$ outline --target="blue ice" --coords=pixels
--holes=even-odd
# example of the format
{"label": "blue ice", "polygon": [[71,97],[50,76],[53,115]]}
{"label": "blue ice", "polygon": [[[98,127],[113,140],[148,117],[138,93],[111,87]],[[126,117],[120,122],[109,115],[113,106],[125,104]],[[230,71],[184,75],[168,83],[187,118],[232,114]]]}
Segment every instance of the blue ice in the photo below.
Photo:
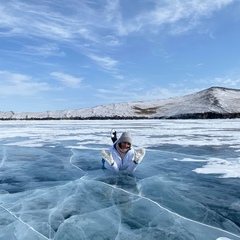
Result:
{"label": "blue ice", "polygon": [[[12,121],[0,122],[1,135],[0,142],[0,240],[33,240],[52,239],[56,240],[93,239],[120,239],[205,240],[235,240],[240,239],[240,192],[239,188],[240,180],[240,119],[228,119],[224,120],[141,120],[63,121]],[[117,174],[101,169],[101,149],[107,149],[111,146],[110,131],[113,127],[119,134],[125,131],[131,132],[135,149],[145,147],[147,151],[145,158],[132,175],[124,172]]]}

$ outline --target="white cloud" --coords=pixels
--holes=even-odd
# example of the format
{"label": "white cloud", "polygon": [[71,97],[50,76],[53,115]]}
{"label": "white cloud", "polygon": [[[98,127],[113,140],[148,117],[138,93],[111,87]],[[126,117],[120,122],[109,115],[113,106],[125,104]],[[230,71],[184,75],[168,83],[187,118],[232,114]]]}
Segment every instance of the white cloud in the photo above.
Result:
{"label": "white cloud", "polygon": [[[134,10],[132,6],[130,14],[125,15],[130,11],[126,2],[117,0],[94,1],[82,0],[83,1],[72,0],[67,2],[49,1],[39,1],[31,4],[31,1],[8,0],[0,4],[0,32],[0,36],[9,37],[19,36],[25,38],[36,40],[36,43],[22,49],[30,53],[45,56],[55,55],[56,56],[61,56],[65,54],[57,48],[62,45],[67,44],[67,46],[89,57],[101,67],[105,71],[116,74],[118,73],[118,69],[119,61],[109,56],[103,56],[112,52],[108,50],[122,46],[126,37],[137,34],[143,37],[148,36],[150,32],[158,33],[164,30],[164,34],[168,33],[175,34],[185,32],[200,25],[202,19],[205,19],[229,4],[238,0],[194,0],[190,1],[170,0],[161,0],[141,1],[141,3],[135,3]],[[51,43],[37,46],[41,40]]]}
{"label": "white cloud", "polygon": [[161,31],[164,27],[169,26],[168,31],[174,34],[182,33],[198,26],[203,18],[205,19],[211,16],[213,12],[217,11],[231,3],[232,3],[236,0],[204,0],[184,1],[174,0],[170,1],[166,0],[160,2],[156,0],[155,3],[155,7],[150,10],[140,13],[136,19],[135,18],[137,29],[141,28],[145,29],[150,26],[152,31]]}
{"label": "white cloud", "polygon": [[52,76],[57,80],[61,82],[66,86],[72,88],[76,88],[80,87],[81,81],[82,83],[83,78],[77,78],[73,76],[60,72],[52,72],[50,75]]}
{"label": "white cloud", "polygon": [[110,46],[118,46],[122,42],[121,37],[133,33],[141,31],[141,35],[150,29],[153,31],[160,31],[162,26],[170,25],[170,31],[185,31],[197,25],[202,18],[209,17],[213,13],[238,0],[193,0],[189,1],[171,0],[157,0],[145,1],[145,4],[137,2],[133,10],[131,5],[131,15],[125,16],[129,10],[129,6],[118,0],[109,0],[92,2],[85,0],[79,1],[75,0],[71,0],[65,3],[56,1],[41,1],[31,4],[30,1],[8,0],[0,5],[0,29],[1,27],[0,35],[5,36],[39,37],[51,40],[70,42],[76,45],[80,44],[81,46],[87,41],[96,44]]}
{"label": "white cloud", "polygon": [[[150,26],[158,32],[160,27],[167,24],[172,25],[172,31],[182,29],[189,29],[197,25],[201,19],[210,16],[214,12],[220,10],[224,7],[236,1],[237,0],[194,0],[190,1],[170,0],[154,0],[145,3],[144,7],[137,3],[133,14],[127,17],[123,17],[123,13],[128,11],[127,6],[123,6],[121,1],[117,0],[105,0],[105,4],[99,5],[99,2],[91,3],[88,1],[78,1],[72,0],[64,5],[56,2],[45,4],[45,1],[33,4],[25,3],[15,0],[10,0],[0,5],[0,26],[6,30],[1,32],[2,35],[21,35],[26,37],[31,36],[44,37],[51,40],[68,41],[74,41],[76,45],[80,38],[82,41],[87,40],[94,43],[105,44],[105,29],[111,32],[110,42],[105,45],[118,45],[120,41],[117,37],[130,34],[139,31],[147,31]],[[115,39],[114,42],[111,38]],[[57,7],[58,11],[55,10]]]}
{"label": "white cloud", "polygon": [[45,56],[43,57],[54,56],[65,56],[65,54],[62,50],[61,52],[60,49],[57,44],[51,43],[46,43],[46,44],[38,46],[25,46],[22,51],[26,54],[36,55]]}
{"label": "white cloud", "polygon": [[23,37],[38,37],[45,38],[51,40],[67,41],[71,41],[79,37],[87,38],[94,39],[90,34],[90,30],[85,28],[85,24],[76,14],[70,15],[65,15],[59,11],[55,11],[54,8],[55,6],[50,3],[48,5],[44,5],[44,1],[42,4],[40,2],[36,4],[25,3],[13,0],[10,0],[0,6],[0,26],[10,30],[5,32],[1,35],[15,36],[20,35]]}
{"label": "white cloud", "polygon": [[14,73],[6,71],[0,71],[0,80],[1,78],[0,87],[0,94],[3,95],[20,95],[24,96],[29,95],[33,95],[39,92],[46,91],[50,90],[50,86],[46,83],[44,82],[39,82],[35,80],[30,76],[22,74]]}
{"label": "white cloud", "polygon": [[93,60],[102,68],[113,73],[116,73],[117,71],[117,67],[119,62],[118,61],[113,59],[110,57],[106,56],[102,57],[95,55],[92,54],[88,56]]}
{"label": "white cloud", "polygon": [[236,87],[240,85],[240,78],[236,79],[234,79],[230,77],[226,76],[227,77],[216,77],[212,79],[203,80],[200,82],[206,83],[210,83],[211,85],[218,86],[232,87]]}

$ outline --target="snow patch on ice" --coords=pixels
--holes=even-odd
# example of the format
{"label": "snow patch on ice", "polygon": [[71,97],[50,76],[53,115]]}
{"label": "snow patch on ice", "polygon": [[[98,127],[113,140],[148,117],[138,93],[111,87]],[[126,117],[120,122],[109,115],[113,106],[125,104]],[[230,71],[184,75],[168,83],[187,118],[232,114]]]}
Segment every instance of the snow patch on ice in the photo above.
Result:
{"label": "snow patch on ice", "polygon": [[240,159],[229,159],[213,158],[209,158],[207,164],[201,168],[198,168],[194,170],[193,171],[197,173],[204,174],[219,174],[221,178],[240,178]]}
{"label": "snow patch on ice", "polygon": [[230,238],[222,237],[218,238],[215,240],[232,240]]}
{"label": "snow patch on ice", "polygon": [[175,161],[190,162],[205,162],[209,161],[205,159],[200,159],[186,158],[181,159],[175,158],[174,159]]}

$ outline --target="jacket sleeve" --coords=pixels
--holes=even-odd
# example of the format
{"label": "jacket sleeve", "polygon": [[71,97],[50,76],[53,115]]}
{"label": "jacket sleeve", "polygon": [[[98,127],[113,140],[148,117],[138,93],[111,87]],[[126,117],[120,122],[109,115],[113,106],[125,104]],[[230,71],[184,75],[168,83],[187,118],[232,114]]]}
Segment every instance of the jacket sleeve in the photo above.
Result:
{"label": "jacket sleeve", "polygon": [[133,148],[130,153],[129,151],[128,162],[128,167],[126,169],[128,173],[133,173],[137,167],[139,165],[137,164],[133,161],[135,156],[135,151]]}
{"label": "jacket sleeve", "polygon": [[132,161],[130,162],[129,163],[129,164],[126,170],[129,172],[127,173],[133,173],[137,167],[139,165],[137,164]]}
{"label": "jacket sleeve", "polygon": [[116,163],[115,161],[114,164],[111,166],[109,165],[107,161],[106,162],[105,160],[104,165],[105,168],[114,172],[119,172],[119,169],[117,164]]}

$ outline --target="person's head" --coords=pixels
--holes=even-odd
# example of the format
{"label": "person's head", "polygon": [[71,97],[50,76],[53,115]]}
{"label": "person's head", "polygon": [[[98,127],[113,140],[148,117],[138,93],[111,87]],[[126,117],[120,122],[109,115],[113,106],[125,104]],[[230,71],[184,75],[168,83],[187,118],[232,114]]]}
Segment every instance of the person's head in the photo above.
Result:
{"label": "person's head", "polygon": [[127,132],[126,132],[122,133],[122,134],[118,141],[119,147],[122,149],[130,149],[132,144],[132,141],[131,134]]}

